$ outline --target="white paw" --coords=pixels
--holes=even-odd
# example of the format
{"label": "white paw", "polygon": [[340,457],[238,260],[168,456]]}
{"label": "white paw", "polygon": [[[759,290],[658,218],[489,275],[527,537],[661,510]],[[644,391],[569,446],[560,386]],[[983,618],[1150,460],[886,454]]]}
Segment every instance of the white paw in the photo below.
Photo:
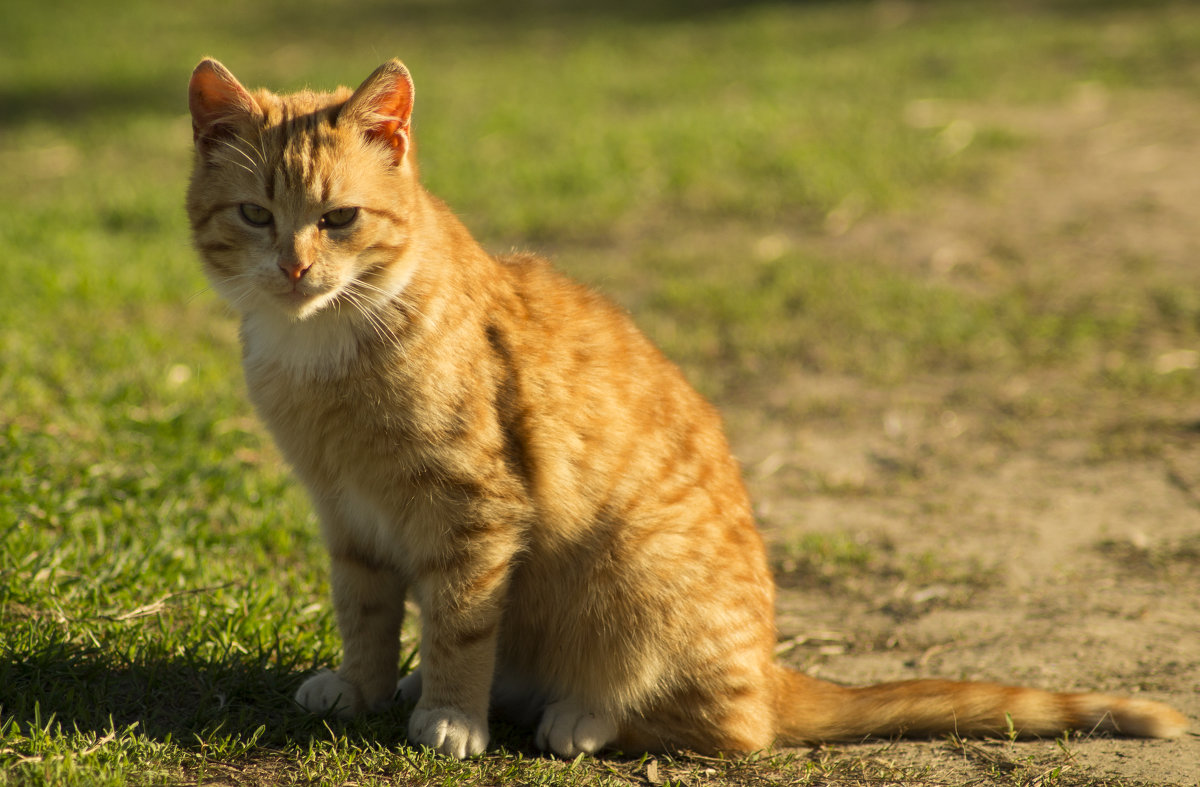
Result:
{"label": "white paw", "polygon": [[427,746],[442,754],[458,759],[481,754],[486,748],[488,741],[488,731],[486,719],[474,719],[455,709],[445,707],[429,709],[416,708],[410,717],[408,735],[410,743],[414,745]]}
{"label": "white paw", "polygon": [[340,717],[347,718],[362,710],[361,694],[357,688],[333,671],[325,670],[306,680],[300,687],[294,700],[301,706],[312,713],[323,715],[331,711]]}
{"label": "white paw", "polygon": [[403,704],[415,705],[421,696],[421,674],[419,669],[417,669],[398,681],[394,697]]}
{"label": "white paw", "polygon": [[560,757],[573,757],[581,753],[593,754],[615,739],[618,731],[615,722],[606,715],[590,712],[571,699],[547,705],[538,727],[536,738],[539,748],[550,750]]}

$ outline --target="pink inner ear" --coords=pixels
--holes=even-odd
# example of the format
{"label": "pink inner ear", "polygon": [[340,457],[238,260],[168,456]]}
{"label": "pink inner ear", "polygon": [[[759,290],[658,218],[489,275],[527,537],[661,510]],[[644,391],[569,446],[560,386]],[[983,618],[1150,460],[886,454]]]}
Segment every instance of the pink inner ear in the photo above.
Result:
{"label": "pink inner ear", "polygon": [[230,73],[215,61],[205,60],[194,70],[189,86],[189,107],[193,120],[194,135],[198,137],[211,131],[215,127],[238,115],[255,113],[256,107],[252,98]]}
{"label": "pink inner ear", "polygon": [[410,83],[402,78],[396,78],[393,84],[392,89],[380,96],[377,113],[395,119],[397,126],[407,126],[412,110],[412,92]]}
{"label": "pink inner ear", "polygon": [[412,81],[406,68],[397,60],[391,60],[378,67],[354,92],[343,107],[339,115],[359,128],[369,139],[385,142],[391,149],[395,163],[399,164],[405,158],[410,146],[409,133],[409,123],[413,105],[414,90]]}
{"label": "pink inner ear", "polygon": [[389,90],[379,95],[373,108],[377,122],[372,126],[370,134],[386,142],[395,149],[399,150],[405,143],[403,132],[407,131],[413,103],[411,85],[406,79],[396,78]]}

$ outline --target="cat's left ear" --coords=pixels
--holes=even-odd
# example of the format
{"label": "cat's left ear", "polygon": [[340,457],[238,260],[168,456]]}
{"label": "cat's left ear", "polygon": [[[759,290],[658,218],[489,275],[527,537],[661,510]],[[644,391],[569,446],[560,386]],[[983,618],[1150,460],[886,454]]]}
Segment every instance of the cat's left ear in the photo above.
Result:
{"label": "cat's left ear", "polygon": [[261,115],[261,109],[242,85],[220,62],[207,57],[194,69],[189,85],[189,106],[193,123],[194,141],[199,145],[206,139],[218,138],[247,117],[255,117]]}
{"label": "cat's left ear", "polygon": [[378,67],[357,89],[341,110],[338,120],[349,120],[358,124],[371,139],[382,141],[392,149],[395,163],[399,164],[405,157],[410,147],[410,119],[413,106],[414,86],[407,68],[398,60],[392,60]]}

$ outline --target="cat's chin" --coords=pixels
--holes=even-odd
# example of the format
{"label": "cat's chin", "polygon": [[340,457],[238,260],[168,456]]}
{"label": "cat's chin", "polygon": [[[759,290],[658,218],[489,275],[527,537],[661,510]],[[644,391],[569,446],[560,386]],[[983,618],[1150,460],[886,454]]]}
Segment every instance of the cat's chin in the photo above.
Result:
{"label": "cat's chin", "polygon": [[269,300],[275,308],[291,321],[296,322],[308,320],[324,310],[336,299],[337,294],[336,289],[316,294],[307,294],[293,291],[271,296]]}

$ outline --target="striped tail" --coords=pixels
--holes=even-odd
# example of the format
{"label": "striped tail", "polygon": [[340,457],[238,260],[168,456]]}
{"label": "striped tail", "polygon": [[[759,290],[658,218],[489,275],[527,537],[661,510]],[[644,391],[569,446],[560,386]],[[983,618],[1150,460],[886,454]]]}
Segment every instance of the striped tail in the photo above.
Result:
{"label": "striped tail", "polygon": [[988,683],[935,680],[913,680],[850,688],[827,683],[779,665],[776,698],[777,737],[780,743],[796,745],[821,741],[903,736],[922,737],[953,733],[966,737],[1015,734],[1021,737],[1053,737],[1066,730],[1107,731],[1126,736],[1166,738],[1181,736],[1189,726],[1186,718],[1172,708],[1158,702],[1091,693],[1059,693]]}

